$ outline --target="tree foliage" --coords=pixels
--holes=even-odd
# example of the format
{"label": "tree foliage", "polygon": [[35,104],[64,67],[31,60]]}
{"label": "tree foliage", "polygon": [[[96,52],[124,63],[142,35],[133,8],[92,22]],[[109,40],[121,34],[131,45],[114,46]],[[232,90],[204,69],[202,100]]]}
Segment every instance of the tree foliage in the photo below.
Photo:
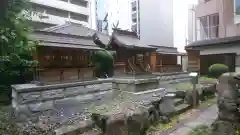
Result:
{"label": "tree foliage", "polygon": [[[29,19],[31,13],[30,10],[30,5],[27,0],[1,0],[0,13],[0,77],[1,75],[0,82],[0,95],[6,91],[10,91],[9,88],[11,84],[19,83],[23,83],[30,79],[32,75],[31,76],[32,67],[38,63],[32,60],[32,56],[35,49],[36,42],[28,39],[28,34],[32,31],[28,23],[27,19]],[[30,78],[26,79],[27,74]]]}
{"label": "tree foliage", "polygon": [[30,10],[26,7],[30,7],[27,0],[2,0],[4,1],[1,9],[0,24],[0,40],[1,50],[0,55],[3,56],[7,56],[11,54],[12,53],[16,53],[20,55],[31,55],[31,51],[32,53],[34,49],[34,41],[29,40],[27,35],[31,32],[31,29],[27,22],[27,19],[30,18]]}
{"label": "tree foliage", "polygon": [[107,74],[108,77],[112,77],[113,75],[114,56],[114,52],[109,51],[105,49],[101,49],[103,50],[99,50],[95,52],[94,53],[92,57],[92,61],[95,67],[96,77],[106,77]]}

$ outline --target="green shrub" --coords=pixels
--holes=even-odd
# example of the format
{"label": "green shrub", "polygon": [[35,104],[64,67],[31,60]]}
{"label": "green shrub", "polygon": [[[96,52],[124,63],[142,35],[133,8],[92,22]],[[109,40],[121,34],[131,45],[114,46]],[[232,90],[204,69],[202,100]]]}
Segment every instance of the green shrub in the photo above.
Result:
{"label": "green shrub", "polygon": [[210,66],[208,70],[209,70],[209,75],[212,77],[216,78],[220,77],[223,73],[229,72],[229,70],[228,66],[227,66],[223,64],[214,64]]}

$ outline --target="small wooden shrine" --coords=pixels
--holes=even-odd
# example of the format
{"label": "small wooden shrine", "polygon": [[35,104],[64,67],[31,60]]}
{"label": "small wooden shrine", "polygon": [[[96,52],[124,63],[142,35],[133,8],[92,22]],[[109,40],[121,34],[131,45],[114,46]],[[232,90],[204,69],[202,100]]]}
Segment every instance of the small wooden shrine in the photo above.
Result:
{"label": "small wooden shrine", "polygon": [[[155,72],[164,72],[162,73],[171,72],[182,72],[182,56],[184,55],[183,53],[179,53],[175,47],[170,47],[162,46],[150,45],[158,48],[155,52],[151,54],[151,59],[152,71]],[[178,65],[178,58],[180,59],[180,63]]]}
{"label": "small wooden shrine", "polygon": [[93,79],[94,75],[93,69],[90,64],[91,60],[90,61],[91,54],[93,51],[101,49],[100,47],[96,45],[93,39],[93,34],[98,35],[102,42],[108,43],[110,38],[108,36],[101,33],[97,33],[93,30],[78,24],[66,23],[67,24],[52,27],[45,29],[36,31],[29,36],[33,39],[39,41],[34,58],[34,59],[39,61],[39,66],[36,68],[35,79],[42,82],[54,82],[65,81],[86,80]]}
{"label": "small wooden shrine", "polygon": [[161,51],[164,47],[145,45],[141,43],[136,33],[124,30],[117,29],[115,28],[111,36],[109,36],[100,32],[90,29],[79,24],[69,23],[64,24],[56,26],[41,30],[37,30],[29,37],[33,39],[39,41],[34,58],[34,59],[39,61],[39,66],[35,70],[35,80],[42,82],[57,82],[68,81],[87,80],[91,80],[95,78],[94,70],[91,64],[91,56],[94,51],[104,48],[115,51],[116,52],[114,69],[114,74],[121,73],[138,73],[161,72],[175,72],[181,69],[177,63],[177,55],[176,50],[172,52]]}
{"label": "small wooden shrine", "polygon": [[111,50],[115,50],[117,54],[115,55],[117,56],[115,60],[115,70],[119,72],[132,73],[136,73],[149,72],[151,71],[150,60],[150,54],[156,50],[156,48],[150,46],[144,45],[141,44],[136,33],[135,32],[125,31],[127,30],[114,29],[111,39],[109,43],[109,49]]}

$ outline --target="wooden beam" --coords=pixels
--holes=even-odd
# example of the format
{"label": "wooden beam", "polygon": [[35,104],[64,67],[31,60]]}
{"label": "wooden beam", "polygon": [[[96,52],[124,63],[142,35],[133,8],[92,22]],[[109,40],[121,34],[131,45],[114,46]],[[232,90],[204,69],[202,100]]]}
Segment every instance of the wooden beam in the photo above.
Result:
{"label": "wooden beam", "polygon": [[157,56],[157,55],[155,52],[150,54],[151,56],[150,55],[151,59],[150,57],[150,62],[152,70],[152,71],[156,72]]}

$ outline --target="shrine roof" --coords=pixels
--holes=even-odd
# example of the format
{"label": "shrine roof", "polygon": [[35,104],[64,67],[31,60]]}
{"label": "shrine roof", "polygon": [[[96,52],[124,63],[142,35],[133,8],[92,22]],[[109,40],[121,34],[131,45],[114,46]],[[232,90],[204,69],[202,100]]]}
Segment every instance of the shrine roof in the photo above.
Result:
{"label": "shrine roof", "polygon": [[39,45],[42,46],[62,47],[73,48],[91,49],[101,49],[96,45],[92,39],[92,37],[71,35],[60,33],[51,32],[41,31],[36,31],[30,35],[29,34],[29,38],[36,40],[40,42]]}
{"label": "shrine roof", "polygon": [[150,50],[156,50],[156,47],[150,47],[152,46],[142,44],[137,35],[135,32],[131,32],[126,30],[114,29],[114,32],[113,32],[111,41],[115,41],[115,43],[119,46],[117,47],[129,49],[133,49]]}
{"label": "shrine roof", "polygon": [[44,29],[41,30],[44,31],[49,32],[53,32],[60,33],[70,35],[82,36],[86,37],[87,36],[94,37],[92,36],[97,36],[100,41],[104,44],[106,45],[108,44],[110,40],[110,36],[107,36],[109,35],[103,33],[89,28],[80,24],[73,23],[67,22],[67,23],[60,25],[59,25]]}
{"label": "shrine roof", "polygon": [[239,45],[240,40],[240,36],[232,36],[230,37],[220,38],[212,39],[208,39],[194,42],[186,46],[185,49],[199,49],[205,47],[219,47],[219,45],[228,45],[230,44],[235,45]]}

